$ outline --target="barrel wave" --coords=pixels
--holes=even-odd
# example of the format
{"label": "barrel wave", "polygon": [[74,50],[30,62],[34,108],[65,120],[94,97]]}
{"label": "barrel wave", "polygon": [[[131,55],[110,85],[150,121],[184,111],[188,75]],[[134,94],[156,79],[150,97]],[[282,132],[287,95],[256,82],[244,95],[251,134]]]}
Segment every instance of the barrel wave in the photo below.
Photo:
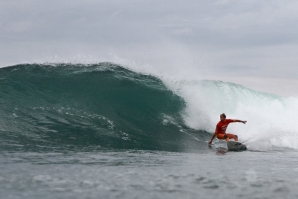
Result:
{"label": "barrel wave", "polygon": [[236,84],[213,80],[199,80],[195,81],[181,80],[155,75],[142,74],[116,64],[106,62],[95,64],[25,64],[6,67],[0,69],[0,150],[17,151],[33,151],[90,150],[114,150],[129,149],[179,151],[195,151],[199,150],[208,151],[207,145],[216,124],[220,113],[225,112],[229,118],[248,120],[247,124],[234,124],[229,126],[228,131],[238,135],[240,141],[245,143],[249,150],[253,150],[298,149],[298,137],[297,130],[293,127],[298,116],[298,101],[296,97],[286,98],[267,93],[259,92]]}
{"label": "barrel wave", "polygon": [[185,101],[167,88],[161,80],[153,76],[136,73],[118,65],[110,63],[100,63],[91,65],[71,64],[23,64],[0,69],[1,94],[0,99],[1,106],[0,119],[0,144],[1,150],[26,150],[30,151],[71,149],[75,150],[128,149],[162,150],[173,151],[184,150],[192,145],[192,148],[205,147],[205,142],[209,137],[207,132],[190,129],[185,126],[181,113],[185,107]]}

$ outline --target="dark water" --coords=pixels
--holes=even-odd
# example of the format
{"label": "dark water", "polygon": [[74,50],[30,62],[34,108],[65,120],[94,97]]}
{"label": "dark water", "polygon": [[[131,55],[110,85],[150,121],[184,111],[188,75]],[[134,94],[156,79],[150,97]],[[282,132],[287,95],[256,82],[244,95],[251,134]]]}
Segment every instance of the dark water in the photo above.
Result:
{"label": "dark water", "polygon": [[35,64],[19,65],[0,69],[0,198],[298,198],[296,188],[298,184],[297,153],[296,149],[278,148],[268,151],[258,151],[252,148],[244,152],[227,152],[225,143],[215,141],[213,148],[208,148],[207,143],[211,136],[210,132],[190,128],[185,123],[186,102],[166,87],[161,80],[153,76],[136,73],[110,62],[90,65],[58,64]]}
{"label": "dark water", "polygon": [[198,137],[203,139],[207,134],[206,132],[196,131],[187,128],[183,124],[180,114],[184,107],[184,101],[166,88],[160,80],[151,76],[141,75],[130,71],[119,66],[107,63],[93,65],[76,65],[58,64],[54,66],[46,65],[21,65],[0,69],[0,102],[2,107],[0,115],[1,131],[1,150],[35,151],[44,150],[55,150],[59,148],[66,148],[72,150],[86,148],[133,149],[145,149],[177,151],[182,150],[189,145],[197,145],[193,138],[182,132],[193,133]]}

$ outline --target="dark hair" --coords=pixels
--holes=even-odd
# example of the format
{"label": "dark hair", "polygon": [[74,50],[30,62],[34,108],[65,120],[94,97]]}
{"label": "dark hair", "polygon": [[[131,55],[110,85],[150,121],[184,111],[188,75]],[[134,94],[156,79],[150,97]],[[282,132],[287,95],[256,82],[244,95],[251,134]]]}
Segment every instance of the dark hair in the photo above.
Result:
{"label": "dark hair", "polygon": [[225,119],[226,117],[225,113],[222,113],[221,116],[223,116]]}

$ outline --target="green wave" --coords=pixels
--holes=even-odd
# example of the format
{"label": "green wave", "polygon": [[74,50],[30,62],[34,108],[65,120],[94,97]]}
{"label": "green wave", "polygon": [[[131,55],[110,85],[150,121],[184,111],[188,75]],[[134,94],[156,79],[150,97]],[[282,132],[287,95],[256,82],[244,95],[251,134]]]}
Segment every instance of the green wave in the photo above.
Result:
{"label": "green wave", "polygon": [[88,65],[78,64],[23,64],[0,69],[0,102],[1,106],[0,115],[0,150],[26,150],[30,151],[72,149],[70,150],[134,149],[179,151],[191,148],[195,149],[205,147],[204,140],[209,139],[208,133],[187,128],[184,124],[181,113],[185,107],[184,101],[178,96],[166,88],[162,81],[153,76],[136,73],[113,63],[101,63]]}

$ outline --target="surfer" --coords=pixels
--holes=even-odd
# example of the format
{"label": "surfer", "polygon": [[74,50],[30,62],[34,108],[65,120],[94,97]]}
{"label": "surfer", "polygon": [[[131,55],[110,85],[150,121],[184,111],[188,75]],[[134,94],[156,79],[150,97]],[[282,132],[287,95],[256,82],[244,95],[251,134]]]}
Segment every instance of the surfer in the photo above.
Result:
{"label": "surfer", "polygon": [[236,122],[240,122],[244,124],[246,124],[247,121],[245,121],[234,119],[226,119],[226,116],[223,112],[220,116],[220,120],[216,126],[215,132],[212,137],[209,143],[207,144],[211,145],[212,142],[216,135],[218,139],[226,139],[224,140],[229,141],[229,139],[235,139],[233,140],[238,141],[238,136],[233,134],[226,134],[226,130],[230,122],[231,123]]}

